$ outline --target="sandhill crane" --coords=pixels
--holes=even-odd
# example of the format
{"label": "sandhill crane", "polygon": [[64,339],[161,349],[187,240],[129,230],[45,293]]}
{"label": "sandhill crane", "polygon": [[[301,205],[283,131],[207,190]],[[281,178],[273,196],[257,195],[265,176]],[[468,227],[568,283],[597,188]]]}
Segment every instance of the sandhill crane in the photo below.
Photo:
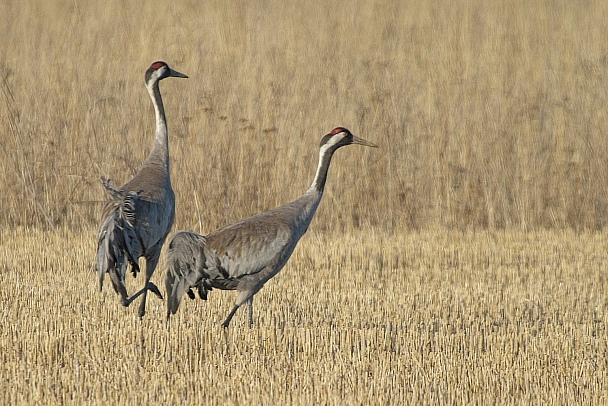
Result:
{"label": "sandhill crane", "polygon": [[[98,237],[98,245],[96,266],[101,290],[106,272],[109,273],[114,289],[121,297],[121,301],[124,306],[129,306],[138,296],[143,295],[139,311],[140,319],[145,313],[147,291],[150,290],[162,299],[160,291],[150,280],[159,260],[161,249],[174,222],[175,210],[175,199],[170,180],[168,141],[168,134],[164,108],[159,88],[159,81],[168,77],[187,78],[187,76],[170,68],[165,62],[157,61],[152,64],[145,74],[145,83],[154,107],[156,122],[156,127],[153,147],[147,159],[132,179],[119,189],[111,188],[109,180],[102,178],[103,184],[110,196],[103,209]],[[139,271],[139,257],[144,257],[146,261],[145,287],[128,299],[125,281],[127,262],[131,265],[131,271],[135,277]]]}
{"label": "sandhill crane", "polygon": [[378,146],[355,136],[347,128],[337,127],[321,139],[318,168],[312,184],[303,196],[288,204],[224,227],[206,236],[188,231],[177,232],[170,240],[166,256],[167,260],[166,286],[167,300],[167,321],[177,310],[184,292],[193,300],[194,294],[192,290],[196,288],[201,299],[206,300],[208,291],[214,288],[226,290],[237,290],[238,294],[235,304],[222,325],[226,328],[240,306],[249,301],[249,326],[253,326],[253,297],[263,286],[266,282],[280,271],[289,259],[299,240],[306,231],[322,198],[328,170],[333,153],[340,147],[352,144],[374,147]]}

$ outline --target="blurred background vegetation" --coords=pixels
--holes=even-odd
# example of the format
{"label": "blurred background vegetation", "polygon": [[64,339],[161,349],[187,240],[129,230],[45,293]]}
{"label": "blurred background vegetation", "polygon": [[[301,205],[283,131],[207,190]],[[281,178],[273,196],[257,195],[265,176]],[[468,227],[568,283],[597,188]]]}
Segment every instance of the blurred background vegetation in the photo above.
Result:
{"label": "blurred background vegetation", "polygon": [[3,175],[0,218],[2,226],[67,227],[76,230],[96,227],[102,202],[107,198],[98,178],[108,176],[117,183],[126,182],[146,157],[152,144],[154,125],[152,108],[143,84],[144,70],[157,59],[190,76],[187,81],[166,81],[161,84],[169,125],[173,183],[177,198],[176,229],[185,228],[203,232],[287,202],[301,195],[313,179],[320,138],[336,126],[346,126],[355,134],[380,145],[380,150],[353,149],[337,153],[329,175],[326,195],[313,226],[319,231],[369,227],[390,233],[436,227],[451,229],[603,229],[608,221],[607,197],[608,127],[606,87],[608,76],[608,3],[601,1],[370,1],[252,2],[197,1],[153,2],[33,0],[0,4],[0,148],[0,170]]}

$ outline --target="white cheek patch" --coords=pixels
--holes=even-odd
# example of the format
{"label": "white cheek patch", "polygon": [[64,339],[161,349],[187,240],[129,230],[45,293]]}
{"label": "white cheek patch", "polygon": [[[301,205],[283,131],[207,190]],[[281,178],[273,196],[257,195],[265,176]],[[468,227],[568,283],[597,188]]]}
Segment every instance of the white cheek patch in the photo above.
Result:
{"label": "white cheek patch", "polygon": [[332,138],[320,148],[320,151],[319,156],[322,157],[328,152],[326,151],[333,149],[336,143],[338,142],[333,138]]}
{"label": "white cheek patch", "polygon": [[334,146],[343,140],[344,136],[343,133],[338,133],[329,139],[327,143],[322,147],[325,148],[329,148]]}
{"label": "white cheek patch", "polygon": [[154,77],[156,81],[157,80],[164,74],[166,67],[162,67],[162,68],[155,71],[154,72],[152,75],[153,79]]}

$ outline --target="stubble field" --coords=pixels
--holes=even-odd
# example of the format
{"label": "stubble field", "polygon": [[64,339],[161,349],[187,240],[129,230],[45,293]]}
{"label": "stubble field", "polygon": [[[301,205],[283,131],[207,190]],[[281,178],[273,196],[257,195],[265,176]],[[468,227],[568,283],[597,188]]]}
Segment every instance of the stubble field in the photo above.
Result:
{"label": "stubble field", "polygon": [[[608,378],[606,274],[608,240],[607,161],[608,5],[603,2],[456,1],[404,2],[190,2],[107,3],[33,0],[0,4],[0,158],[3,187],[0,197],[0,398],[7,404],[140,404],[244,404],[564,403],[605,404]],[[161,83],[169,125],[173,184],[177,199],[176,229],[190,229],[201,233],[292,200],[305,192],[314,174],[320,138],[338,124],[358,135],[381,146],[379,150],[352,146],[336,152],[319,212],[286,268],[256,296],[253,330],[247,327],[246,311],[238,312],[228,332],[219,326],[233,303],[234,293],[212,291],[208,302],[186,300],[167,329],[163,302],[150,296],[147,316],[140,322],[134,308],[123,308],[108,283],[100,294],[93,268],[96,229],[104,194],[98,177],[107,175],[119,185],[133,174],[151,147],[154,121],[142,78],[146,68],[158,58],[191,78]],[[130,292],[141,286],[140,278],[129,281]],[[153,279],[161,286],[164,272],[159,268]]]}
{"label": "stubble field", "polygon": [[[256,296],[255,326],[249,330],[246,311],[239,312],[227,332],[220,326],[235,299],[233,293],[212,291],[208,302],[185,300],[167,329],[164,303],[151,296],[146,317],[140,322],[134,308],[123,309],[109,286],[99,294],[90,261],[93,243],[69,232],[40,236],[21,229],[3,233],[2,262],[11,266],[2,270],[2,319],[0,371],[4,403],[203,404],[281,403],[306,404],[498,403],[505,404],[605,404],[608,363],[605,292],[608,240],[604,235],[544,232],[526,233],[461,233],[415,232],[389,237],[376,233],[335,238],[312,232],[302,241],[289,265]],[[31,256],[31,247],[39,249]]]}

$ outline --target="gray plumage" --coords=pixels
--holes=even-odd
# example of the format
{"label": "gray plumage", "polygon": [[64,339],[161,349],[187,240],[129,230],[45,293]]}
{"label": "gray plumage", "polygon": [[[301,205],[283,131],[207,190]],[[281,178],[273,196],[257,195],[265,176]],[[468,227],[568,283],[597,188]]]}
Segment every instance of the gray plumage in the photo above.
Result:
{"label": "gray plumage", "polygon": [[238,308],[249,301],[249,324],[253,324],[252,315],[253,297],[263,286],[266,282],[280,271],[289,259],[299,240],[308,228],[322,197],[328,170],[333,153],[342,146],[354,144],[376,147],[376,145],[352,135],[349,130],[339,127],[323,137],[320,146],[319,164],[313,183],[303,196],[288,204],[248,218],[219,229],[205,236],[189,231],[181,231],[174,234],[168,245],[165,283],[167,296],[167,318],[176,313],[183,294],[187,293],[190,298],[194,298],[193,289],[206,301],[208,292],[214,288],[225,290],[238,290],[238,295],[234,306],[222,326],[227,327]]}
{"label": "gray plumage", "polygon": [[[149,156],[133,178],[118,190],[110,186],[110,180],[102,178],[104,187],[110,196],[102,211],[101,224],[98,235],[98,245],[96,265],[101,291],[105,274],[109,273],[114,290],[120,295],[122,304],[128,307],[138,296],[143,295],[139,311],[139,318],[144,316],[147,291],[150,290],[162,299],[160,291],[150,280],[158,263],[162,246],[173,224],[175,215],[175,196],[171,185],[170,174],[167,126],[163,104],[159,89],[159,81],[168,77],[188,78],[187,76],[169,68],[165,62],[159,61],[152,64],[145,74],[146,86],[154,106],[156,125],[154,144]],[[146,261],[146,280],[142,289],[129,298],[125,284],[127,263],[131,265],[131,271],[135,277],[139,271],[139,257],[144,257]]]}

